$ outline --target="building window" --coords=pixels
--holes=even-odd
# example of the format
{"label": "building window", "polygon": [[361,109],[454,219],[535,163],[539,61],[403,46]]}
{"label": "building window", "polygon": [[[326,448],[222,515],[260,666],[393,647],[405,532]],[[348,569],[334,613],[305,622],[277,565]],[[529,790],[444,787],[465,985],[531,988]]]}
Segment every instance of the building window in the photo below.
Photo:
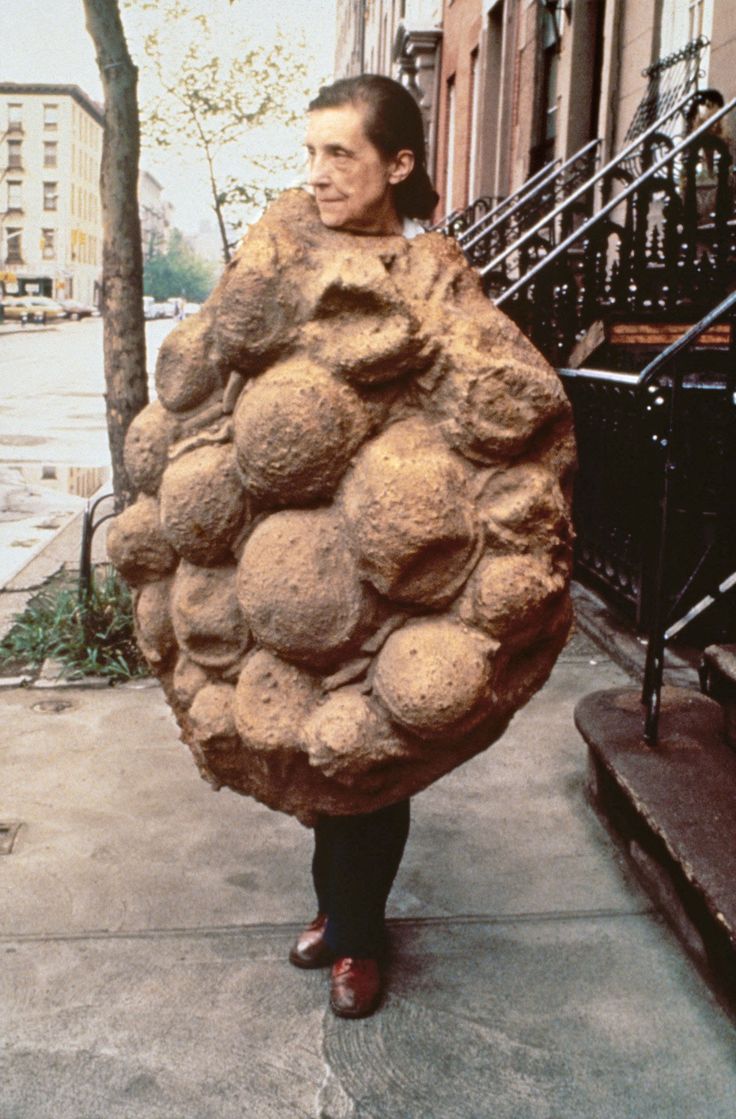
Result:
{"label": "building window", "polygon": [[22,185],[20,181],[7,181],[7,211],[22,211]]}
{"label": "building window", "polygon": [[43,125],[44,129],[53,130],[57,129],[58,125],[58,104],[52,104],[46,103],[43,107]]}
{"label": "building window", "polygon": [[7,166],[9,170],[16,169],[22,169],[22,155],[21,151],[22,141],[18,139],[8,139],[8,155]]}
{"label": "building window", "polygon": [[456,121],[456,110],[455,79],[453,75],[447,82],[446,105],[446,155],[445,178],[445,209],[448,214],[452,211],[454,190],[454,168]]}
{"label": "building window", "polygon": [[44,158],[43,163],[44,167],[56,168],[57,164],[57,157],[58,143],[55,141],[44,141],[43,147],[44,151]]}
{"label": "building window", "polygon": [[18,264],[23,263],[21,244],[22,229],[18,228],[12,228],[8,227],[6,230],[6,264]]}
{"label": "building window", "polygon": [[22,103],[9,103],[7,107],[8,115],[8,131],[22,131]]}
{"label": "building window", "polygon": [[43,182],[43,210],[57,210],[57,182]]}
{"label": "building window", "polygon": [[476,189],[476,181],[480,135],[479,107],[480,97],[480,83],[478,79],[478,49],[477,47],[470,53],[469,86],[469,133],[466,196],[466,200],[468,204],[473,200]]}
{"label": "building window", "polygon": [[713,5],[712,0],[689,0],[688,5],[689,41],[702,35],[710,36],[712,28]]}
{"label": "building window", "polygon": [[530,154],[530,173],[534,173],[553,159],[555,151],[558,119],[558,100],[557,91],[559,52],[555,21],[556,15],[546,9],[541,13],[542,23],[541,28],[543,53],[538,95],[537,138]]}
{"label": "building window", "polygon": [[51,260],[55,258],[55,229],[42,229],[41,245],[42,251],[43,260]]}

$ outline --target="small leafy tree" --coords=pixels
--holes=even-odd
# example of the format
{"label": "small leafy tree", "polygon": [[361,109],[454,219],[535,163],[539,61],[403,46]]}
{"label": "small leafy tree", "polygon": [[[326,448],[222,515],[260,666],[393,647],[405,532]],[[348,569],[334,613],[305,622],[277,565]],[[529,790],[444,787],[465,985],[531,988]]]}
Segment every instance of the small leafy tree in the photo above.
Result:
{"label": "small leafy tree", "polygon": [[[224,55],[221,41],[217,40],[211,16],[184,0],[137,0],[138,13],[155,12],[156,26],[144,36],[144,60],[152,70],[157,93],[142,105],[142,130],[144,141],[154,146],[200,151],[206,163],[212,203],[220,234],[224,261],[230,260],[232,231],[242,223],[243,206],[258,209],[285,185],[286,175],[297,172],[299,147],[295,131],[290,138],[287,133],[301,120],[308,92],[304,44],[291,44],[278,31],[270,44],[233,41]],[[234,169],[235,155],[240,163],[245,159],[249,165],[245,175]],[[294,155],[279,154],[278,146]],[[241,221],[234,217],[240,208]]]}
{"label": "small leafy tree", "polygon": [[181,232],[175,228],[172,232],[167,252],[152,255],[144,264],[144,292],[158,300],[181,297],[188,301],[203,302],[214,285],[216,268],[191,249]]}

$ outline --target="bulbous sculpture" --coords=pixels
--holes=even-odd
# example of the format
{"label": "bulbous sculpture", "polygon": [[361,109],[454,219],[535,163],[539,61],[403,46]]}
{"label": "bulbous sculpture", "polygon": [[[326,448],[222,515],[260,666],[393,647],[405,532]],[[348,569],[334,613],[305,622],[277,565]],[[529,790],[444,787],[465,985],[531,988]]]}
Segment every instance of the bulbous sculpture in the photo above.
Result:
{"label": "bulbous sculpture", "polygon": [[135,418],[126,441],[126,465],[141,496],[110,526],[109,556],[134,588],[138,638],[204,777],[311,823],[317,815],[366,812],[413,794],[492,743],[548,675],[569,634],[571,541],[569,502],[574,455],[570,410],[558,377],[515,326],[490,303],[456,245],[437,233],[410,240],[395,236],[363,237],[324,228],[309,194],[289,190],[275,202],[248,235],[198,316],[175,327],[161,348],[156,377],[159,399]]}

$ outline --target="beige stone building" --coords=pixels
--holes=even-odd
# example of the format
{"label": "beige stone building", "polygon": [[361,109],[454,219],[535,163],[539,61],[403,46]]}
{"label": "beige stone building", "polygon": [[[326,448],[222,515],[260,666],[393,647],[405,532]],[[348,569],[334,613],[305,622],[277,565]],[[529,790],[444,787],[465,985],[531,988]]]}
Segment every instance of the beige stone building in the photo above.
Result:
{"label": "beige stone building", "polygon": [[0,83],[0,276],[6,293],[31,291],[56,298],[72,298],[91,303],[99,303],[102,245],[102,222],[99,192],[99,172],[102,147],[103,109],[76,85]]}
{"label": "beige stone building", "polygon": [[142,169],[139,174],[138,185],[138,197],[143,255],[144,261],[167,251],[170,237],[173,207],[163,196],[163,186],[149,171]]}

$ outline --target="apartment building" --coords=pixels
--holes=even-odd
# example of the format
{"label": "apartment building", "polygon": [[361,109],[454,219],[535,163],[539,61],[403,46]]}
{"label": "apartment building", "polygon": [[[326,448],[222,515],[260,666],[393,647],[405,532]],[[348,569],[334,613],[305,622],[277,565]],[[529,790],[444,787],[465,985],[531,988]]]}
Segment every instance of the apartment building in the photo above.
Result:
{"label": "apartment building", "polygon": [[103,109],[76,85],[0,83],[0,282],[6,293],[33,292],[57,298],[72,298],[98,304],[101,277],[102,221],[99,193],[99,173],[102,147]]}
{"label": "apartment building", "polygon": [[[595,136],[601,139],[601,157],[605,160],[621,150],[638,113],[646,117],[645,98],[652,98],[652,112],[663,106],[678,67],[690,67],[691,88],[717,87],[727,98],[734,93],[732,77],[736,63],[736,5],[728,0],[445,0],[438,119],[438,183],[444,212],[466,206],[480,196],[505,197],[552,159],[567,159]],[[703,45],[686,56],[687,47],[700,41]]]}
{"label": "apartment building", "polygon": [[154,256],[166,252],[170,238],[173,207],[163,196],[163,186],[148,170],[141,169],[138,180],[138,197],[143,255],[144,260],[149,260]]}
{"label": "apartment building", "polygon": [[423,115],[429,172],[434,178],[436,139],[437,101],[439,74],[440,21],[442,13],[442,0],[337,0],[337,24],[335,74],[337,78],[350,77],[364,72],[386,74],[402,82],[415,96]]}
{"label": "apartment building", "polygon": [[[690,60],[699,88],[717,87],[726,98],[733,95],[736,69],[736,4],[731,0],[446,0],[441,4],[403,0],[338,0],[338,41],[335,72],[340,76],[367,71],[387,73],[412,88],[424,111],[432,157],[431,170],[442,199],[437,214],[463,208],[480,196],[506,197],[551,158],[566,159],[593,137],[600,137],[602,159],[620,150],[644,98],[659,84],[664,91],[675,69],[670,65],[657,77],[656,67],[702,37],[705,44]],[[431,55],[431,78],[424,69]]]}

